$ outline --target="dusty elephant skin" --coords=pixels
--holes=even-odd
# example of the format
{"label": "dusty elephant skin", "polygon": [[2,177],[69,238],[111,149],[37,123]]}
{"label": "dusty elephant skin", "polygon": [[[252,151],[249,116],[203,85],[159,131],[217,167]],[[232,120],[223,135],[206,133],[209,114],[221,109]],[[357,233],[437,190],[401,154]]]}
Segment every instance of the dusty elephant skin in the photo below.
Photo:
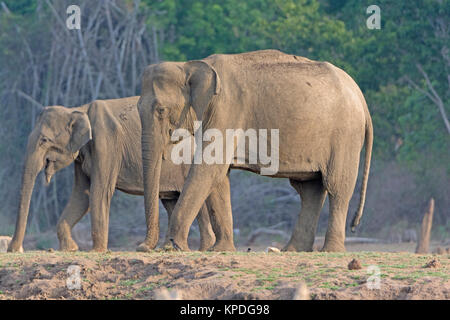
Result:
{"label": "dusty elephant skin", "polygon": [[[159,189],[160,160],[169,141],[171,132],[181,124],[192,130],[188,109],[193,109],[198,119],[203,122],[203,132],[211,127],[217,129],[225,136],[225,129],[279,129],[279,171],[271,177],[288,178],[302,200],[302,208],[290,240],[283,250],[311,251],[319,215],[327,194],[330,201],[330,216],[323,251],[344,251],[345,230],[348,207],[356,182],[361,151],[364,144],[366,149],[363,178],[359,207],[352,224],[352,230],[358,225],[362,214],[369,172],[373,137],[372,122],[364,97],[356,83],[342,70],[326,62],[319,62],[273,50],[264,50],[232,55],[216,54],[199,61],[177,62],[165,62],[147,66],[142,79],[142,93],[138,106],[142,127],[142,148],[146,215],[153,219],[157,217],[158,200],[155,196]],[[214,185],[226,176],[230,164],[202,164],[192,165],[169,225],[169,236],[177,247],[188,251],[187,240],[188,230],[198,210]],[[214,248],[218,250],[232,250],[232,224],[231,207],[221,215],[212,213],[212,223],[221,225],[224,233],[219,235]],[[245,165],[231,164],[232,167],[260,173],[264,164],[249,165],[247,149]],[[203,150],[208,147],[209,143],[203,143]]]}
{"label": "dusty elephant skin", "polygon": [[[24,237],[31,195],[37,174],[44,168],[47,182],[49,183],[54,173],[74,162],[74,183],[71,197],[61,216],[57,226],[57,230],[61,251],[76,251],[78,247],[71,235],[72,228],[87,212],[91,211],[91,220],[93,244],[93,251],[105,251],[107,247],[110,202],[115,189],[135,195],[143,195],[141,145],[141,128],[136,106],[139,96],[120,99],[98,100],[77,108],[69,108],[54,106],[45,108],[40,115],[33,130],[29,136],[23,178],[20,203],[15,233],[8,249],[11,252],[23,251],[22,245]],[[159,195],[170,217],[183,185],[188,168],[182,165],[177,166],[168,161],[162,161],[161,186]],[[201,250],[206,250],[214,244],[214,235],[212,231],[206,206],[201,206],[199,220],[201,236]],[[214,210],[219,211],[214,202],[208,199],[207,203]],[[152,232],[159,234],[159,224]],[[141,252],[152,248],[140,247]]]}

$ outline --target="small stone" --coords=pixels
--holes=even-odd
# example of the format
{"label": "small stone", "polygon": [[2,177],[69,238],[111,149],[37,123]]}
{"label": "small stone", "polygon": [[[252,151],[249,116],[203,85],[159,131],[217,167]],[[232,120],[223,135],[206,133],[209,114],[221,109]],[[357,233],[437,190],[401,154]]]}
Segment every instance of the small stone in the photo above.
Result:
{"label": "small stone", "polygon": [[280,249],[279,249],[275,247],[267,247],[266,250],[267,253],[272,253],[270,252],[279,253],[281,252]]}
{"label": "small stone", "polygon": [[362,266],[360,261],[356,259],[353,259],[348,265],[348,269],[351,270],[357,270],[362,269]]}
{"label": "small stone", "polygon": [[49,248],[47,251],[51,253],[55,251],[53,248]]}
{"label": "small stone", "polygon": [[425,265],[424,264],[424,268],[439,268],[441,267],[441,263],[436,259],[434,259],[430,261]]}

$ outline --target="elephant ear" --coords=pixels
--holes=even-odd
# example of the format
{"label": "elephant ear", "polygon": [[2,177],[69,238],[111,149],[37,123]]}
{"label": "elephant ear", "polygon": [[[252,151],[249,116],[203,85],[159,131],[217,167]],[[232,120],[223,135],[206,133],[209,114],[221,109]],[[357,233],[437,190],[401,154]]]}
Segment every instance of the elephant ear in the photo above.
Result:
{"label": "elephant ear", "polygon": [[68,146],[69,151],[73,153],[77,152],[79,150],[87,143],[92,139],[92,131],[90,122],[87,114],[77,111],[71,113],[71,118],[69,124],[69,131],[71,137]]}
{"label": "elephant ear", "polygon": [[[192,106],[198,119],[201,120],[210,112],[214,105],[213,102],[216,96],[220,93],[221,87],[221,82],[218,74],[214,67],[202,60],[194,60],[185,63],[186,77],[186,85],[189,89],[190,97],[190,106]],[[188,112],[183,112],[184,116],[186,116]],[[185,117],[182,117],[181,121],[183,121]]]}

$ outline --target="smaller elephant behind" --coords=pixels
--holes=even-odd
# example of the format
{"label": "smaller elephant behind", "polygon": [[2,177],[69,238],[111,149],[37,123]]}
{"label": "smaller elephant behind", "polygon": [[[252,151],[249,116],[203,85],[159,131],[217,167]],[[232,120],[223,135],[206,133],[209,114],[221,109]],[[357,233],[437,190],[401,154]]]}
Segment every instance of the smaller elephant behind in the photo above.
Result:
{"label": "smaller elephant behind", "polygon": [[[119,99],[100,100],[75,108],[56,106],[46,107],[40,115],[33,130],[29,136],[22,182],[21,195],[15,233],[8,249],[9,252],[23,251],[22,245],[26,227],[31,195],[37,174],[44,169],[47,185],[51,180],[52,176],[58,171],[74,162],[74,183],[71,196],[58,222],[57,231],[61,251],[75,251],[79,249],[72,237],[71,231],[75,224],[90,210],[91,216],[93,251],[107,251],[110,202],[115,189],[134,195],[144,195],[142,174],[141,139],[141,126],[137,108],[138,96]],[[170,217],[183,186],[189,168],[184,165],[175,165],[169,160],[162,160],[161,187],[159,196]],[[203,205],[198,216],[201,239],[200,250],[206,250],[214,244],[215,236],[211,226],[207,207]],[[206,203],[211,210],[221,211],[214,202],[217,195],[214,190]],[[146,228],[159,234],[159,222],[155,225]]]}

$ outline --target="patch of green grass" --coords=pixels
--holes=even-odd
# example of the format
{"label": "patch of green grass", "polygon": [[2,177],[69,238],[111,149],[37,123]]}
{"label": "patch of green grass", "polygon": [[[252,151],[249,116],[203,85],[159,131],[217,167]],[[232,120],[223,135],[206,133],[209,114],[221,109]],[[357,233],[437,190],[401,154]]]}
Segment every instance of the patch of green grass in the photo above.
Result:
{"label": "patch of green grass", "polygon": [[265,282],[272,282],[278,279],[279,278],[275,275],[269,275],[265,276],[257,277],[258,280]]}
{"label": "patch of green grass", "polygon": [[338,286],[329,282],[324,282],[318,287],[321,288],[325,288],[333,290],[337,290],[342,288]]}
{"label": "patch of green grass", "polygon": [[276,286],[272,284],[272,285],[265,286],[264,289],[267,290],[271,290],[275,289]]}
{"label": "patch of green grass", "polygon": [[263,286],[258,286],[253,288],[252,287],[251,292],[255,292],[265,290],[265,287]]}
{"label": "patch of green grass", "polygon": [[261,273],[261,271],[257,270],[250,269],[246,268],[236,268],[232,270],[234,271],[241,272],[247,274],[253,274],[257,275]]}
{"label": "patch of green grass", "polygon": [[132,299],[133,297],[133,293],[132,292],[128,292],[130,293],[126,293],[125,296],[124,294],[122,298],[125,299]]}
{"label": "patch of green grass", "polygon": [[128,280],[123,280],[119,282],[119,285],[122,286],[132,286],[138,283],[144,281],[140,279],[126,279]]}
{"label": "patch of green grass", "polygon": [[437,277],[447,280],[450,279],[450,273],[445,272],[441,271],[427,271],[423,273],[424,276],[428,276]]}
{"label": "patch of green grass", "polygon": [[[232,268],[228,267],[221,267],[217,269],[219,270],[217,271],[228,271],[233,270]],[[233,269],[235,270],[237,269]]]}
{"label": "patch of green grass", "polygon": [[279,277],[286,278],[301,277],[306,274],[303,272],[291,272],[293,273],[282,274],[281,273]]}
{"label": "patch of green grass", "polygon": [[353,283],[349,283],[345,284],[345,287],[349,288],[350,287],[355,287],[359,285],[360,285],[360,284],[356,282],[351,282]]}
{"label": "patch of green grass", "polygon": [[138,288],[136,291],[138,293],[140,293],[148,291],[153,291],[156,287],[157,289],[158,283],[152,283],[152,284]]}
{"label": "patch of green grass", "polygon": [[395,275],[390,279],[397,280],[405,280],[410,279],[412,278],[408,275],[402,275],[398,274],[400,275]]}

